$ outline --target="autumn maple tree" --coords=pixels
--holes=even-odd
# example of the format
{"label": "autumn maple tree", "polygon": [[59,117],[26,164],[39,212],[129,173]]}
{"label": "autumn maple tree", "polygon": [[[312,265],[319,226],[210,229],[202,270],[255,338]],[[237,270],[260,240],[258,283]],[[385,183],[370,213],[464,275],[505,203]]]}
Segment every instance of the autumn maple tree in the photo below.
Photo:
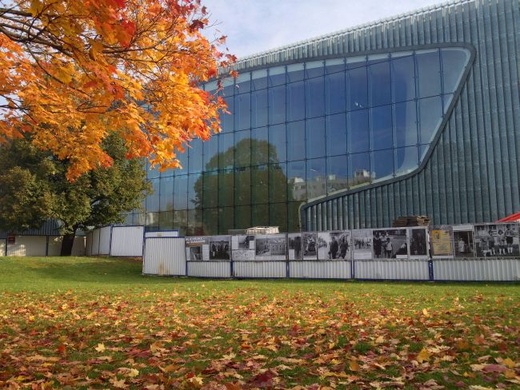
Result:
{"label": "autumn maple tree", "polygon": [[196,137],[206,139],[219,130],[219,115],[226,104],[213,93],[203,90],[200,84],[217,76],[219,67],[227,67],[235,58],[221,50],[224,38],[209,40],[202,32],[209,25],[208,10],[197,0],[0,0],[0,143],[29,134],[35,147],[51,152],[60,159],[69,161],[68,179],[74,180],[91,170],[112,165],[112,160],[102,147],[102,142],[114,131],[125,140],[129,158],[147,157],[152,164],[165,168],[178,166],[177,153],[183,151],[189,141]]}

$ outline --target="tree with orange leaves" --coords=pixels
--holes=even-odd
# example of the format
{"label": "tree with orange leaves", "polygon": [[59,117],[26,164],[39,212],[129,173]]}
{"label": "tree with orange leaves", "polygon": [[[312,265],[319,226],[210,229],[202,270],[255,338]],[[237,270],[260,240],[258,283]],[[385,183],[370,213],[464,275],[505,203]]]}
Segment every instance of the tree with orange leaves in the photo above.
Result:
{"label": "tree with orange leaves", "polygon": [[69,161],[68,180],[75,180],[88,171],[112,165],[112,160],[102,147],[103,141],[114,131],[125,141],[129,158],[147,157],[151,163],[162,168],[177,167],[176,153],[182,152],[192,138],[207,139],[220,128],[218,116],[226,108],[223,100],[200,88],[201,83],[217,76],[218,67],[227,67],[235,58],[220,50],[224,37],[211,42],[201,33],[209,23],[207,9],[197,0],[0,0],[0,143],[29,134],[35,147],[52,152],[58,159]]}

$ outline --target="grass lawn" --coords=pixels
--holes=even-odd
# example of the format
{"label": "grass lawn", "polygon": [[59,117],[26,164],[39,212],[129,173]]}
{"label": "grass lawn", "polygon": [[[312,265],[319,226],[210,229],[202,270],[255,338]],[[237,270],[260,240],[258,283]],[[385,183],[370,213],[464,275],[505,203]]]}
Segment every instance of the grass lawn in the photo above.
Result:
{"label": "grass lawn", "polygon": [[456,284],[265,280],[212,280],[141,276],[141,263],[135,260],[107,258],[0,258],[0,388],[17,389],[177,389],[378,389],[471,389],[520,388],[520,284]]}

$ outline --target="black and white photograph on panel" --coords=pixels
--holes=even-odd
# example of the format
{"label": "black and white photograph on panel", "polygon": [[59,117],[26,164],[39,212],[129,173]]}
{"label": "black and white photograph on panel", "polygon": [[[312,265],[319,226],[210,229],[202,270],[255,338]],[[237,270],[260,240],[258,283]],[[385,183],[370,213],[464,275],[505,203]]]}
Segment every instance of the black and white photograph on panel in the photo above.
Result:
{"label": "black and white photograph on panel", "polygon": [[288,234],[288,259],[291,260],[301,260],[302,258],[302,237],[301,233],[292,233]]}
{"label": "black and white photograph on panel", "polygon": [[330,232],[324,232],[318,233],[318,260],[349,260],[351,255],[350,246],[350,231],[332,231]]}
{"label": "black and white photograph on panel", "polygon": [[185,241],[186,251],[186,255],[187,261],[197,261],[208,260],[209,256],[208,245],[206,245],[206,237],[194,236],[189,236],[191,237],[186,237]]}
{"label": "black and white photograph on panel", "polygon": [[[351,244],[352,242],[353,259],[355,260],[372,259],[374,255],[372,250],[373,242],[373,233],[372,229],[361,229],[357,230],[353,230]],[[379,258],[381,255],[381,242],[379,239],[376,243],[380,246],[378,248]],[[375,254],[375,248],[374,251]]]}
{"label": "black and white photograph on panel", "polygon": [[397,258],[404,258],[408,257],[407,230],[404,228],[400,229],[383,229],[373,230],[373,248],[374,258],[386,259]]}
{"label": "black and white photograph on panel", "polygon": [[408,235],[409,237],[409,255],[411,258],[420,259],[429,258],[429,236],[427,227],[414,227],[409,229]]}
{"label": "black and white photograph on panel", "polygon": [[271,234],[269,235],[259,235],[255,236],[255,260],[286,260],[287,246],[287,238],[285,234]]}
{"label": "black and white photograph on panel", "polygon": [[430,236],[432,257],[435,258],[452,258],[454,254],[453,235],[452,227],[448,225],[444,225],[432,228]]}
{"label": "black and white photograph on panel", "polygon": [[456,258],[471,258],[475,257],[474,248],[474,226],[463,225],[465,226],[454,226],[453,231],[454,253]]}
{"label": "black and white photograph on panel", "polygon": [[210,260],[230,260],[230,236],[213,236],[209,238],[209,255]]}
{"label": "black and white photograph on panel", "polygon": [[232,248],[233,250],[242,249],[254,249],[255,240],[255,236],[251,235],[235,235],[233,236],[232,237]]}
{"label": "black and white photograph on panel", "polygon": [[509,223],[501,223],[499,224],[481,224],[475,225],[474,232],[474,236],[476,255],[478,257],[497,257],[518,256],[519,252],[518,231],[518,225]]}
{"label": "black and white photograph on panel", "polygon": [[302,244],[303,260],[317,260],[318,246],[318,238],[317,233],[314,232],[310,233],[302,233]]}

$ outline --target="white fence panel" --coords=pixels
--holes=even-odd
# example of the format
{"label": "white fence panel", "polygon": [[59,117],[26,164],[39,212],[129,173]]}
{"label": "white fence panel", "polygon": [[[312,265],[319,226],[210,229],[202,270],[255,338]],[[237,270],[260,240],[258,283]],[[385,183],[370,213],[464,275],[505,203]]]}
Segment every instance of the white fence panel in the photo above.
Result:
{"label": "white fence panel", "polygon": [[186,263],[185,242],[184,238],[149,237],[145,239],[143,262],[143,274],[153,275],[170,276],[182,276],[186,275]]}
{"label": "white fence panel", "polygon": [[6,255],[7,239],[4,239],[0,241],[0,256],[4,256]]}
{"label": "white fence panel", "polygon": [[503,259],[470,259],[458,260],[450,259],[434,260],[434,279],[440,281],[520,281],[520,259]]}
{"label": "white fence panel", "polygon": [[291,261],[289,264],[289,274],[291,278],[304,278],[327,279],[351,279],[351,261]]}
{"label": "white fence panel", "polygon": [[110,256],[135,257],[139,257],[143,255],[144,230],[144,226],[114,226],[112,229],[112,233],[110,251]]}
{"label": "white fence panel", "polygon": [[354,275],[356,279],[370,279],[393,280],[429,280],[429,272],[428,261],[422,260],[356,260],[354,263]]}
{"label": "white fence panel", "polygon": [[111,226],[107,226],[99,229],[99,246],[98,255],[110,255],[111,236],[112,228]]}
{"label": "white fence panel", "polygon": [[7,244],[7,256],[46,256],[47,240],[47,236],[15,236],[15,244]]}
{"label": "white fence panel", "polygon": [[197,261],[188,261],[187,264],[187,275],[193,277],[204,277],[227,278],[231,278],[231,266],[230,262],[226,261],[221,261],[211,262],[205,261],[201,262]]}
{"label": "white fence panel", "polygon": [[239,262],[235,261],[233,264],[234,277],[241,278],[285,278],[287,275],[287,267],[285,261],[249,261]]}
{"label": "white fence panel", "polygon": [[87,254],[93,256],[99,255],[100,232],[100,229],[96,229],[90,232],[89,233],[90,238],[89,242],[90,241],[87,246],[88,250]]}

